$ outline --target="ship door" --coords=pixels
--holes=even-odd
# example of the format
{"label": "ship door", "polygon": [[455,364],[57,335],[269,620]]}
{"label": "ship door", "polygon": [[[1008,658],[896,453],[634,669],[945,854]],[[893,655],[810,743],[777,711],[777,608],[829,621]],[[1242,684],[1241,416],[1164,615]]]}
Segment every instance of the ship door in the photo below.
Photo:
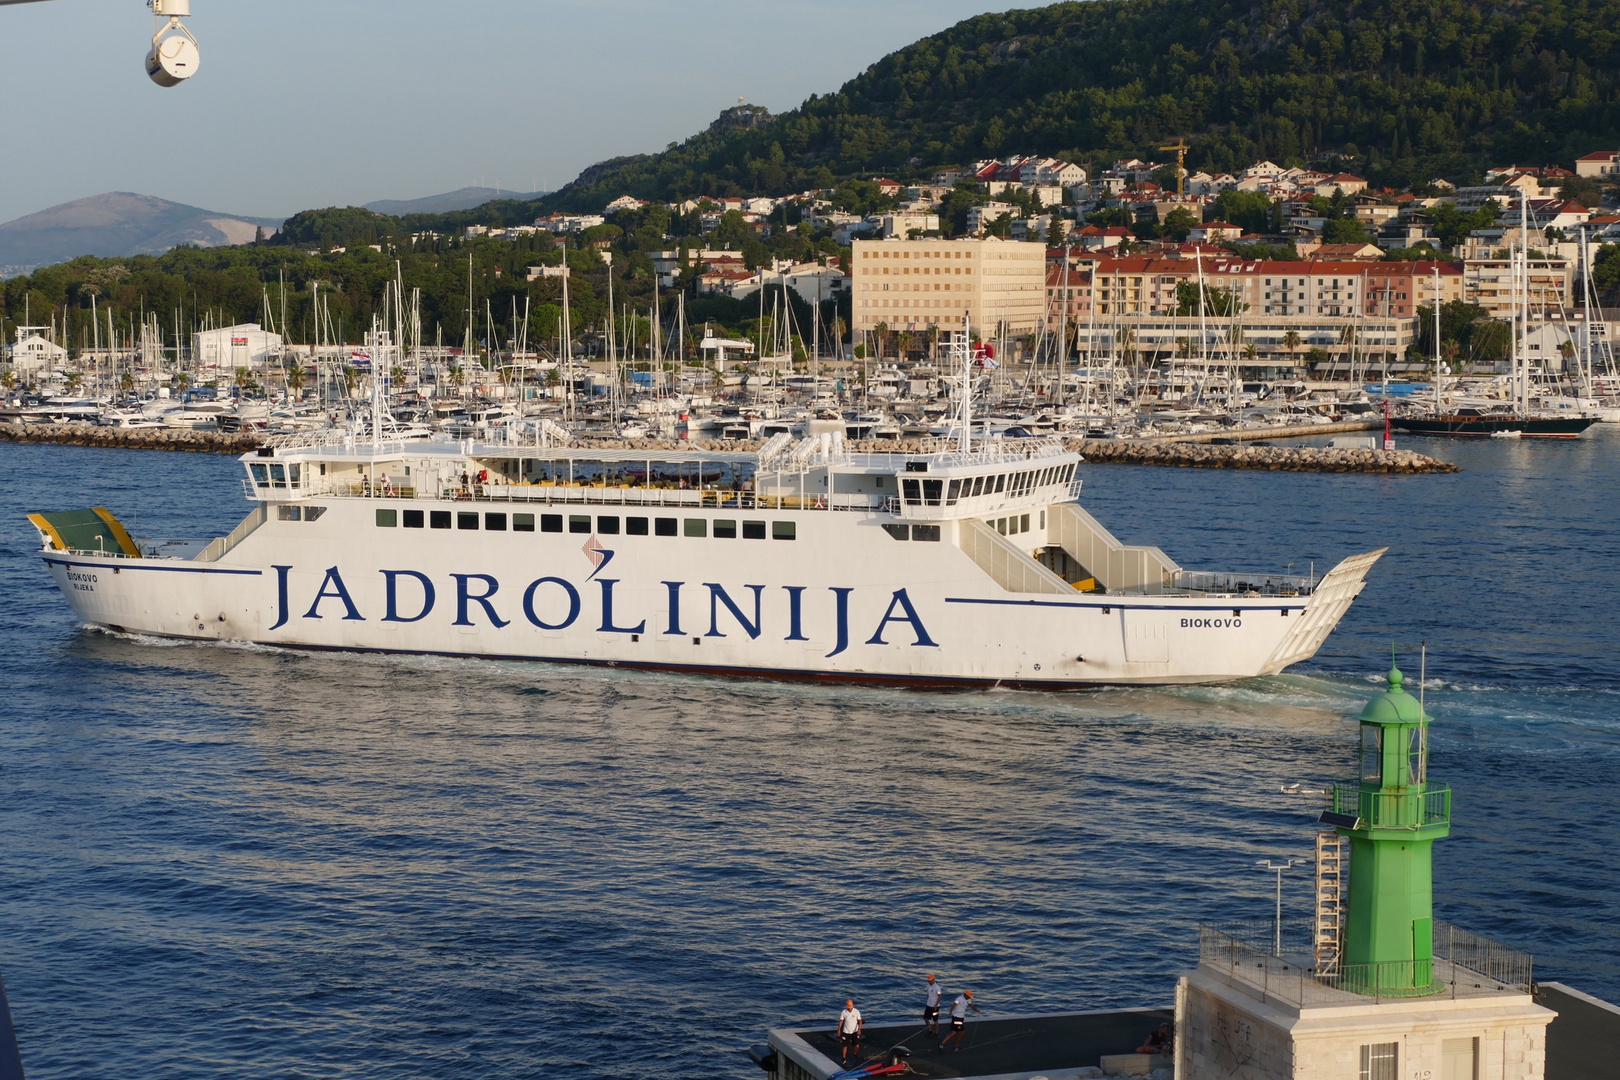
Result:
{"label": "ship door", "polygon": [[1122,608],[1120,612],[1126,662],[1136,663],[1167,663],[1169,659],[1169,631],[1168,622],[1160,613]]}

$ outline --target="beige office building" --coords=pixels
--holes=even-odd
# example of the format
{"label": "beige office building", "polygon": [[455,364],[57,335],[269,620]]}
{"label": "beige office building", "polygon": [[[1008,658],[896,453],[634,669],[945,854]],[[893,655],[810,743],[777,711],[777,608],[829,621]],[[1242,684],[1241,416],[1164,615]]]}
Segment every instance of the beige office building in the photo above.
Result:
{"label": "beige office building", "polygon": [[870,334],[883,324],[891,331],[923,331],[937,325],[942,342],[953,340],[965,328],[985,338],[996,334],[999,326],[1009,335],[1035,333],[1042,327],[1045,313],[1045,247],[1041,244],[990,239],[853,241],[851,267],[853,330]]}

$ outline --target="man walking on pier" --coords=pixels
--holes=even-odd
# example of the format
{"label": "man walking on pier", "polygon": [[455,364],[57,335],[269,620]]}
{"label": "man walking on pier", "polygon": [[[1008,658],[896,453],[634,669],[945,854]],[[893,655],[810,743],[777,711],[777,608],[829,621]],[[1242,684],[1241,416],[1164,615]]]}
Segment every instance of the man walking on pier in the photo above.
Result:
{"label": "man walking on pier", "polygon": [[858,1060],[860,1052],[860,1044],[864,1023],[861,1014],[857,1008],[852,999],[846,1001],[845,1009],[839,1014],[838,1033],[842,1049],[841,1062],[846,1065],[851,1054]]}
{"label": "man walking on pier", "polygon": [[950,1031],[940,1043],[941,1051],[953,1039],[957,1039],[956,1053],[962,1049],[965,1030],[965,1019],[969,1007],[976,1013],[980,1012],[978,1007],[972,1000],[973,994],[970,989],[965,991],[954,1000],[950,1013],[951,1022]]}
{"label": "man walking on pier", "polygon": [[942,996],[942,986],[937,982],[934,974],[930,973],[927,977],[927,984],[923,1017],[925,1021],[925,1029],[928,1034],[938,1037],[939,1033],[938,1022],[940,1004]]}

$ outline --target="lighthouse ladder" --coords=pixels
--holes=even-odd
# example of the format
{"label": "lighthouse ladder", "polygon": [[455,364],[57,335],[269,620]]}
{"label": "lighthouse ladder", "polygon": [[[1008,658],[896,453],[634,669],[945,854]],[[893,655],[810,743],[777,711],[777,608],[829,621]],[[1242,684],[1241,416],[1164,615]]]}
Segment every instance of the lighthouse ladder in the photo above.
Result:
{"label": "lighthouse ladder", "polygon": [[1338,975],[1342,948],[1344,925],[1343,879],[1342,869],[1343,839],[1337,832],[1325,831],[1318,834],[1316,850],[1316,905],[1314,935],[1315,968],[1319,976]]}

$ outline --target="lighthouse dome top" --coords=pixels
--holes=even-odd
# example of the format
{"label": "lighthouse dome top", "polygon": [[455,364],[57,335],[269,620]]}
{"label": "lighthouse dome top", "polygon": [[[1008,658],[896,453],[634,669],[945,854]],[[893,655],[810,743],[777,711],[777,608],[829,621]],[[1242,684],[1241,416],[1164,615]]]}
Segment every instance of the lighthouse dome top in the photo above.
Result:
{"label": "lighthouse dome top", "polygon": [[1369,700],[1358,718],[1362,723],[1390,725],[1395,724],[1412,724],[1432,722],[1432,717],[1423,712],[1418,700],[1402,688],[1403,673],[1393,664],[1387,676],[1389,689]]}

